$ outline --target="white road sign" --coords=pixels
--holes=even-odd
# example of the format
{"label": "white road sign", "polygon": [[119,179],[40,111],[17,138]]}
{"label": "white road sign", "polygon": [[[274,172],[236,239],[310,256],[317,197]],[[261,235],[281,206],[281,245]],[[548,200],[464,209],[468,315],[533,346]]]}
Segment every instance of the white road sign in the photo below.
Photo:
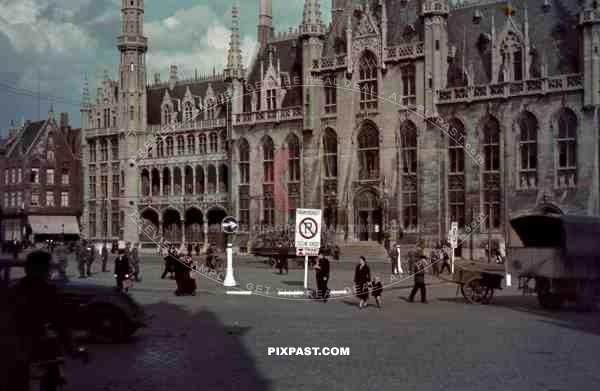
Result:
{"label": "white road sign", "polygon": [[295,247],[298,249],[302,249],[305,255],[318,255],[318,252],[321,246],[321,231],[322,211],[319,209],[297,209],[296,212]]}

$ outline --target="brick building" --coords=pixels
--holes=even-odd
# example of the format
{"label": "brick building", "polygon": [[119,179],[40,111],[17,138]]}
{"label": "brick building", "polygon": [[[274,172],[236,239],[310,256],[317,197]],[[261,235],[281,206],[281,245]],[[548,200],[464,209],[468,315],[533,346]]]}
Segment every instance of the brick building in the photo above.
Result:
{"label": "brick building", "polygon": [[60,239],[64,233],[66,239],[76,239],[79,235],[79,218],[81,214],[81,177],[79,153],[80,148],[80,129],[72,129],[69,125],[67,113],[60,113],[60,121],[56,121],[52,110],[46,120],[34,122],[27,121],[22,127],[11,129],[8,138],[4,144],[4,151],[0,159],[0,201],[3,213],[2,224],[2,240],[20,240],[41,241],[49,239]]}
{"label": "brick building", "polygon": [[[332,23],[323,25],[319,0],[306,0],[297,30],[274,33],[271,0],[259,0],[258,32],[259,49],[245,70],[240,45],[239,9],[233,6],[231,40],[224,72],[181,80],[174,65],[166,82],[157,75],[147,84],[145,55],[149,44],[143,33],[144,1],[123,1],[123,31],[118,40],[121,62],[117,82],[106,76],[93,105],[86,90],[82,112],[86,202],[84,220],[88,236],[99,239],[108,231],[110,237],[156,245],[128,215],[137,213],[162,236],[175,243],[206,242],[209,229],[226,214],[238,215],[245,229],[239,246],[249,247],[259,225],[283,225],[293,220],[296,206],[323,208],[325,224],[335,230],[333,236],[337,242],[377,242],[382,230],[410,244],[422,237],[431,243],[445,238],[452,221],[457,221],[462,232],[480,216],[484,219],[469,244],[477,256],[488,241],[504,243],[509,235],[507,220],[546,201],[570,214],[599,214],[599,152],[600,58],[596,38],[600,25],[600,9],[596,1],[546,0],[481,1],[413,0],[332,0]],[[281,173],[274,165],[279,150],[285,150],[289,165]],[[283,208],[273,195],[281,176],[286,192]],[[119,192],[107,193],[110,176],[119,185]],[[110,209],[99,207],[97,185],[105,203]],[[101,156],[110,144],[113,154]]]}

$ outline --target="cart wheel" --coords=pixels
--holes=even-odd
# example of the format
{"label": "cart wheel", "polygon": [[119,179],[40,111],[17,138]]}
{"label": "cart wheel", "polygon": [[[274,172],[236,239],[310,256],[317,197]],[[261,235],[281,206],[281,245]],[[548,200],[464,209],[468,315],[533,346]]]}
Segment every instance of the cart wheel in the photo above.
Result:
{"label": "cart wheel", "polygon": [[486,293],[486,287],[482,283],[482,278],[476,277],[471,279],[465,283],[461,287],[461,291],[464,297],[469,303],[474,304],[479,304],[483,303]]}

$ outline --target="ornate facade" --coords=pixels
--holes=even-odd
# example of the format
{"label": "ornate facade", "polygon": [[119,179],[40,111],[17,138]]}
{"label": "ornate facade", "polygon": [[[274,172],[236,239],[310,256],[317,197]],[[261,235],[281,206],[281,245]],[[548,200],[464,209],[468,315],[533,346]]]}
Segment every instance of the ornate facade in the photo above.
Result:
{"label": "ornate facade", "polygon": [[[262,227],[289,224],[297,206],[323,208],[325,222],[336,241],[377,241],[382,231],[408,242],[419,237],[433,241],[445,239],[451,222],[458,221],[462,233],[481,216],[485,218],[470,241],[471,250],[490,241],[502,243],[510,237],[507,220],[543,201],[555,203],[567,213],[598,214],[600,209],[598,171],[599,147],[597,110],[600,103],[600,61],[597,38],[600,28],[600,9],[594,1],[575,2],[564,0],[464,1],[452,6],[445,0],[332,0],[332,23],[323,25],[319,0],[306,0],[298,29],[283,33],[273,32],[270,0],[259,0],[258,53],[245,70],[240,49],[239,9],[233,6],[231,41],[224,72],[181,81],[174,66],[167,82],[156,75],[150,85],[145,83],[145,56],[147,41],[143,34],[143,0],[123,2],[123,34],[119,39],[121,62],[119,82],[106,78],[92,106],[86,93],[82,111],[86,142],[84,147],[87,235],[100,240],[103,235],[152,245],[152,238],[125,215],[138,214],[162,236],[175,243],[207,242],[211,229],[226,214],[238,215],[244,228],[239,247],[247,248]],[[118,149],[104,157],[104,146],[116,141]],[[119,192],[107,191],[112,172],[113,183],[120,182]],[[120,232],[107,229],[112,218],[118,219]],[[286,167],[281,169],[280,152],[285,151]],[[280,180],[286,192],[278,195]]]}

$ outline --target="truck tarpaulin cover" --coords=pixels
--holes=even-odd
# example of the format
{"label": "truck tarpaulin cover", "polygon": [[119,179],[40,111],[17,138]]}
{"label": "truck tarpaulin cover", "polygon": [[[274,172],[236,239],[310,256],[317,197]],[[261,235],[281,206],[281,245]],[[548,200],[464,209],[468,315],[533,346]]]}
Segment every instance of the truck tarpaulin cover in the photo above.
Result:
{"label": "truck tarpaulin cover", "polygon": [[565,256],[569,258],[573,257],[600,258],[600,218],[585,216],[563,215],[528,215],[511,220],[511,224],[523,243],[527,247],[557,247],[562,248]]}

